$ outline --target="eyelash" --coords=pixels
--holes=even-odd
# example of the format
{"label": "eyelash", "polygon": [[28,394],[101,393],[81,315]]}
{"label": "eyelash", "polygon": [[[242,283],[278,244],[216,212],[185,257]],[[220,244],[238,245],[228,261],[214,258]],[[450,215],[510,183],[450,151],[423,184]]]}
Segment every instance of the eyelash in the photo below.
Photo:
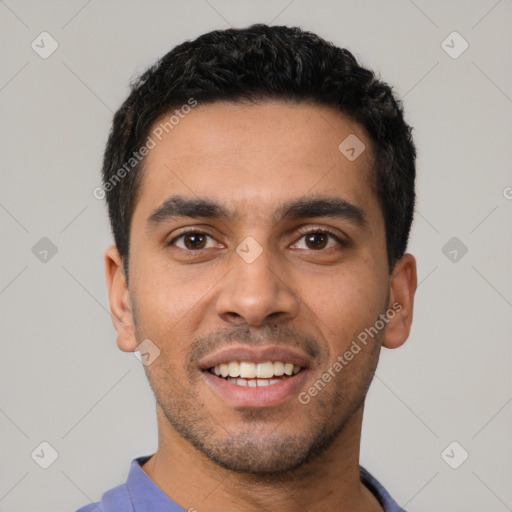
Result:
{"label": "eyelash", "polygon": [[[310,234],[327,234],[335,240],[341,246],[348,246],[347,242],[340,238],[336,231],[326,227],[324,228],[305,228],[298,231],[298,233],[300,236],[299,240]],[[319,250],[318,253],[323,250]]]}
{"label": "eyelash", "polygon": [[[310,234],[327,234],[336,240],[340,246],[347,247],[349,243],[341,239],[337,233],[329,228],[305,228],[298,231],[298,233],[300,236],[299,240]],[[181,233],[181,234],[169,241],[167,245],[171,246],[178,240],[188,235],[205,235],[214,238],[206,232],[192,229]],[[187,249],[181,249],[191,253],[199,253],[207,249],[191,250]],[[311,250],[315,252],[320,252],[326,249],[321,249],[317,251]]]}

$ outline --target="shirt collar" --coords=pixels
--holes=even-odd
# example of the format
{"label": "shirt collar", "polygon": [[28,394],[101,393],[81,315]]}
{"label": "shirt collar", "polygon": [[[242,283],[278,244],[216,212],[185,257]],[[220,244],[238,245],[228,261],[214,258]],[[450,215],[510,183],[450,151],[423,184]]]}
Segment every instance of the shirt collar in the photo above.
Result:
{"label": "shirt collar", "polygon": [[135,458],[131,464],[128,477],[126,484],[127,490],[135,512],[182,512],[185,510],[170,499],[149,477],[141,467],[152,455]]}

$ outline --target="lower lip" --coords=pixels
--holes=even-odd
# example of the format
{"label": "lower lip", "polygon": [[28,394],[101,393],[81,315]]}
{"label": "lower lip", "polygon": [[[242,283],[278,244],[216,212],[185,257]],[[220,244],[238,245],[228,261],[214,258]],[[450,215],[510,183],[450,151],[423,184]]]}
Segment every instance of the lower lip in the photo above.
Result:
{"label": "lower lip", "polygon": [[234,407],[268,407],[278,405],[291,398],[297,397],[299,390],[304,383],[306,376],[307,370],[303,370],[295,375],[282,380],[282,382],[266,386],[256,387],[241,386],[233,384],[222,378],[216,376],[207,371],[202,372],[208,384],[218,396],[230,405]]}

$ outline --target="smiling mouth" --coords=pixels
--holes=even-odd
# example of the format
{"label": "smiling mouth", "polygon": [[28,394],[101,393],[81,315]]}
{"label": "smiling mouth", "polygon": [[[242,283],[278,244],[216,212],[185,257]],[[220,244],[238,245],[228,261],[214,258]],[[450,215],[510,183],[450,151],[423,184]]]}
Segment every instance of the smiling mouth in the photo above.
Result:
{"label": "smiling mouth", "polygon": [[255,363],[244,361],[231,361],[208,368],[208,372],[235,385],[245,387],[256,387],[271,386],[282,382],[301,372],[303,368],[292,363],[279,361],[270,361],[259,363]]}

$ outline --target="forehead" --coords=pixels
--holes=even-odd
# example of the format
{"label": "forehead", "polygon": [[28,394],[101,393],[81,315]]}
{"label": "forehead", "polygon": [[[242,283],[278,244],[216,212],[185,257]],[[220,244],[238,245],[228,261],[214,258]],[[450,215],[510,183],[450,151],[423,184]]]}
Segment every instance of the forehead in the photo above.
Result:
{"label": "forehead", "polygon": [[370,217],[378,202],[373,191],[373,155],[371,143],[362,126],[333,108],[304,103],[295,103],[273,100],[267,100],[256,104],[221,102],[198,105],[176,123],[164,130],[169,113],[154,123],[151,133],[159,133],[159,140],[153,136],[155,144],[145,159],[143,176],[133,217],[132,223],[145,221],[154,209],[172,195],[191,197],[210,197],[223,204],[236,213],[239,220],[249,217],[271,220],[278,206],[297,198],[321,195],[338,196],[369,211]]}

